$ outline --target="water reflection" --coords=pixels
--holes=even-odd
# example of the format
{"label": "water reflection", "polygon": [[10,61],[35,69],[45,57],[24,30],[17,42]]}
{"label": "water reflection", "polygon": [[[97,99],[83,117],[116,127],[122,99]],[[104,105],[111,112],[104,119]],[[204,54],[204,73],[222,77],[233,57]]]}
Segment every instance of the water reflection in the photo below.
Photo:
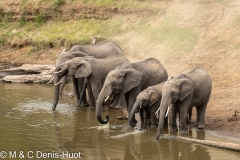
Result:
{"label": "water reflection", "polygon": [[[133,160],[150,159],[155,160],[159,159],[163,160],[172,159],[170,160],[191,159],[239,159],[240,156],[238,152],[215,148],[162,137],[159,141],[155,141],[156,129],[135,127],[134,129],[128,126],[126,121],[117,120],[117,116],[121,115],[121,112],[112,109],[106,110],[105,114],[109,114],[111,118],[110,124],[104,125],[99,125],[95,117],[95,110],[86,107],[76,108],[75,100],[63,95],[59,102],[56,112],[51,110],[53,95],[53,86],[50,85],[0,84],[0,125],[1,129],[0,136],[0,150],[8,150],[25,151],[60,152],[64,151],[75,152],[81,152],[82,159],[94,159],[103,160],[108,159]],[[208,139],[207,135],[204,131],[192,129],[189,135],[191,137],[201,139]],[[169,130],[165,129],[162,134],[170,134]],[[173,134],[177,134],[175,131]]]}

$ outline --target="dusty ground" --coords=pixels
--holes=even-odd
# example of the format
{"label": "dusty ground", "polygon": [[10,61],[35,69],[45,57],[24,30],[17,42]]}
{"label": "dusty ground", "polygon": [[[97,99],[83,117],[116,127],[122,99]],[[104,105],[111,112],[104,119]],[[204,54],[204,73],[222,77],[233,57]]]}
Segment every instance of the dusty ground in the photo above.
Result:
{"label": "dusty ground", "polygon": [[[161,61],[168,71],[170,77],[196,66],[200,66],[209,72],[213,81],[213,85],[212,94],[207,108],[205,121],[206,125],[206,130],[216,131],[220,135],[236,137],[240,139],[240,96],[240,74],[239,70],[240,66],[240,49],[239,45],[240,23],[236,21],[239,25],[229,23],[231,20],[236,18],[236,15],[240,20],[240,2],[237,0],[232,0],[230,4],[227,5],[215,3],[207,0],[199,0],[198,6],[190,1],[186,0],[184,4],[174,0],[165,2],[167,13],[177,8],[182,14],[182,21],[179,22],[181,26],[189,26],[199,33],[200,36],[197,44],[192,51],[182,56],[174,56],[170,59],[166,58],[160,54],[156,56],[156,52],[160,53],[168,51],[163,44],[151,43],[141,43],[147,38],[134,31],[130,31],[122,35],[118,35],[110,38],[121,43],[120,45],[127,54],[125,55],[132,61],[136,61],[141,60],[147,57],[155,57]],[[0,63],[4,62],[19,65],[25,63],[50,64],[54,64],[58,54],[63,48],[42,51],[38,53],[38,56],[21,55],[27,48],[25,47],[21,49],[8,48],[8,49],[1,50]],[[190,16],[200,8],[201,10],[201,14],[198,19],[192,20]],[[208,4],[208,8],[204,10],[206,6],[202,5],[206,2]],[[162,18],[157,19],[151,23],[155,23]],[[144,55],[135,55],[140,52]],[[237,115],[234,118],[235,110]],[[180,50],[178,53],[182,53]]]}

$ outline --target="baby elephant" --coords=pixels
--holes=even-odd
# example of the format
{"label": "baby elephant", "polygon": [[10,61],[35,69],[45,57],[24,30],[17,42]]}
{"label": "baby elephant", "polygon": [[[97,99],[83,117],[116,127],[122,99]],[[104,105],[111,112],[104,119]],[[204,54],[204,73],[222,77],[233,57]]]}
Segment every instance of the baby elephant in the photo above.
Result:
{"label": "baby elephant", "polygon": [[[148,113],[150,112],[151,122],[151,127],[157,127],[157,119],[155,114],[158,109],[159,108],[162,96],[162,88],[165,83],[166,82],[163,82],[157,85],[151,86],[139,93],[135,102],[129,118],[129,125],[133,127],[135,126],[135,123],[132,123],[132,119],[133,119],[135,113],[140,109],[140,112],[141,126],[146,126],[147,124]],[[145,117],[143,114],[145,111]]]}

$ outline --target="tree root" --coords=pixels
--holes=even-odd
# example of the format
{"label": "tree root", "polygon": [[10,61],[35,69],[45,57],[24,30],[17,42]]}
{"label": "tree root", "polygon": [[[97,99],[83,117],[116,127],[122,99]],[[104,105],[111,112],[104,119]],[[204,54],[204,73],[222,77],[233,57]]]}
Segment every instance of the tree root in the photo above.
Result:
{"label": "tree root", "polygon": [[201,140],[190,138],[179,136],[167,135],[163,135],[163,137],[166,137],[171,139],[180,140],[184,140],[184,141],[196,143],[210,146],[221,148],[233,150],[238,151],[240,151],[240,144],[228,143],[222,142],[218,142],[203,140]]}

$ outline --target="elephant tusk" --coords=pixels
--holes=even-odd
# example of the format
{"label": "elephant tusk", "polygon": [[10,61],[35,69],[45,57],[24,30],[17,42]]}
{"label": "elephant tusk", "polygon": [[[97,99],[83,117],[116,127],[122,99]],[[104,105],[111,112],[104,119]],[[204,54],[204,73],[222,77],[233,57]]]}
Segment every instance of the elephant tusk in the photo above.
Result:
{"label": "elephant tusk", "polygon": [[142,108],[142,105],[140,105],[140,108]]}
{"label": "elephant tusk", "polygon": [[105,102],[109,99],[110,95],[109,97],[108,95],[104,101]]}
{"label": "elephant tusk", "polygon": [[54,75],[51,80],[45,84],[49,84],[53,81],[54,77]]}
{"label": "elephant tusk", "polygon": [[160,106],[157,111],[156,110],[155,114],[156,116],[159,111],[160,109]]}
{"label": "elephant tusk", "polygon": [[62,77],[61,80],[56,84],[53,85],[60,85],[58,84],[62,83]]}
{"label": "elephant tusk", "polygon": [[63,72],[65,70],[61,70],[57,72],[52,72],[55,74]]}
{"label": "elephant tusk", "polygon": [[168,115],[169,109],[169,105],[165,116],[166,118]]}

